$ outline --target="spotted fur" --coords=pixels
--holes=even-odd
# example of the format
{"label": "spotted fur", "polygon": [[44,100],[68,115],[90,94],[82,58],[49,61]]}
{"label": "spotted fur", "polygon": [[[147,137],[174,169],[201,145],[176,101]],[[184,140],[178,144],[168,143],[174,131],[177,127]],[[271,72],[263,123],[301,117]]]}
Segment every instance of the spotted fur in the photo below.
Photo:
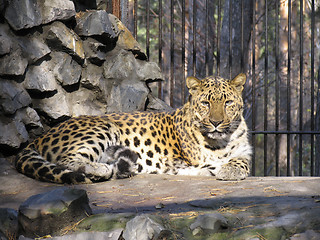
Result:
{"label": "spotted fur", "polygon": [[44,135],[30,144],[17,156],[16,167],[18,171],[30,177],[43,181],[59,183],[88,183],[104,181],[114,178],[125,178],[140,173],[161,173],[187,175],[201,175],[214,176],[218,179],[225,180],[238,180],[246,178],[250,171],[251,147],[248,141],[248,133],[246,124],[242,114],[243,102],[241,95],[246,75],[240,74],[231,81],[217,77],[210,77],[200,80],[193,77],[186,78],[190,94],[189,101],[181,108],[171,113],[163,112],[157,113],[151,112],[115,113],[102,116],[83,116],[70,119],[53,128]]}

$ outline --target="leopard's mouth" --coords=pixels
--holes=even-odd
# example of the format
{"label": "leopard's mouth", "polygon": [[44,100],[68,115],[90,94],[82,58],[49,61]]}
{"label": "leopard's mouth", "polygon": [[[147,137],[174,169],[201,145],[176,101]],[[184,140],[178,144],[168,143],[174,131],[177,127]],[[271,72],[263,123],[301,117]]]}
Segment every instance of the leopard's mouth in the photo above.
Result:
{"label": "leopard's mouth", "polygon": [[213,129],[202,129],[201,134],[202,132],[202,135],[208,138],[213,139],[222,139],[226,137],[227,135],[227,131],[222,130],[217,128]]}

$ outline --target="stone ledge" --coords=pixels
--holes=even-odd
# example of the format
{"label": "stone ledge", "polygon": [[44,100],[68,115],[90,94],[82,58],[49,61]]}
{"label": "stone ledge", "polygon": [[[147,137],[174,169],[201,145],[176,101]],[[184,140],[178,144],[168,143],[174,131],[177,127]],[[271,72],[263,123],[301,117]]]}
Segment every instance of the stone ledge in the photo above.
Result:
{"label": "stone ledge", "polygon": [[[279,239],[284,236],[287,238],[301,234],[309,230],[314,230],[316,235],[320,229],[320,177],[250,177],[243,181],[237,181],[225,182],[206,177],[173,176],[165,175],[139,175],[129,179],[117,180],[96,184],[71,186],[87,191],[93,213],[114,214],[124,213],[129,214],[150,214],[177,223],[176,229],[170,225],[173,231],[182,231],[187,236],[209,234],[196,227],[191,233],[190,226],[195,221],[197,217],[207,213],[209,217],[214,213],[221,213],[228,221],[228,230],[223,230],[216,234],[226,237],[235,237],[235,239],[249,239],[257,233],[268,239]],[[4,166],[0,171],[0,208],[9,208],[18,209],[19,205],[29,197],[33,195],[54,189],[64,187],[61,185],[39,182],[17,173],[5,159],[0,159],[0,165]]]}

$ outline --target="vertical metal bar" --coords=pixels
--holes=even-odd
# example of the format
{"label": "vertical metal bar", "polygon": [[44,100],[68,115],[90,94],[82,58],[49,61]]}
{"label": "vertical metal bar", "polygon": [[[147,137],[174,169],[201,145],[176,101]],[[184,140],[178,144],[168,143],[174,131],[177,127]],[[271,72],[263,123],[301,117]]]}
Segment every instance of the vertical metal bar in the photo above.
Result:
{"label": "vertical metal bar", "polygon": [[[314,116],[315,118],[314,113],[315,110],[314,105],[314,97],[315,99],[314,92],[314,80],[315,82],[314,75],[314,42],[315,18],[315,13],[314,0],[312,0],[312,4],[311,23],[311,131],[313,131],[315,130],[314,121],[315,121]],[[310,175],[313,176],[314,176],[314,149],[315,151],[314,139],[315,135],[313,134],[311,134],[311,151],[310,162],[311,160],[310,167]]]}
{"label": "vertical metal bar", "polygon": [[[162,21],[163,13],[162,0],[159,0],[159,35],[158,39],[159,43],[158,42],[159,48],[158,54],[159,53],[158,57],[159,65],[162,71],[163,69],[162,63],[163,65],[162,58]],[[160,80],[158,83],[158,97],[161,99],[163,99],[163,92],[162,83]]]}
{"label": "vertical metal bar", "polygon": [[[264,131],[268,131],[268,0],[265,0],[265,55],[264,74]],[[267,166],[268,162],[267,163],[268,157],[268,135],[264,133],[264,176],[268,175],[267,169],[268,170]]]}
{"label": "vertical metal bar", "polygon": [[[255,40],[256,32],[255,28],[256,14],[256,2],[257,1],[253,0],[253,5],[252,34],[252,131],[256,131],[256,102],[255,98],[256,94],[256,82],[255,63]],[[255,152],[256,140],[256,136],[254,133],[252,136],[253,153],[252,158],[252,168],[251,172],[252,176],[255,176]]]}
{"label": "vertical metal bar", "polygon": [[229,79],[231,79],[232,71],[232,6],[233,8],[232,4],[232,0],[229,0]]}
{"label": "vertical metal bar", "polygon": [[170,33],[170,106],[173,106],[173,102],[174,84],[174,0],[170,0],[170,20],[171,24]]}
{"label": "vertical metal bar", "polygon": [[[320,90],[320,64],[317,70],[318,72],[317,81],[317,88],[315,89],[317,93],[316,98],[316,106],[315,125],[315,131],[320,131]],[[316,134],[315,137],[316,142],[315,147],[315,176],[320,176],[320,144],[316,144],[320,141],[320,134]]]}
{"label": "vertical metal bar", "polygon": [[146,53],[148,60],[150,56],[150,0],[146,0]]}
{"label": "vertical metal bar", "polygon": [[220,43],[221,27],[221,0],[219,0],[218,3],[218,10],[217,33],[217,45],[216,43],[217,47],[217,74],[219,77],[220,73]]}
{"label": "vertical metal bar", "polygon": [[[280,121],[279,117],[280,113],[280,102],[279,100],[280,96],[280,92],[279,67],[279,2],[280,1],[276,0],[276,4],[275,23],[275,60],[276,74],[275,78],[276,88],[276,103],[275,124],[275,131],[279,131],[279,127]],[[275,138],[275,152],[276,172],[276,176],[280,176],[279,161],[279,148],[280,142],[279,144],[280,139],[280,135],[276,133]]]}
{"label": "vertical metal bar", "polygon": [[[287,131],[290,132],[291,130],[291,0],[288,0],[288,60],[287,67],[288,65],[287,76]],[[291,159],[290,161],[291,155],[291,145],[290,134],[287,134],[287,176],[291,176]]]}
{"label": "vertical metal bar", "polygon": [[197,28],[196,30],[197,22],[197,5],[196,7],[197,1],[195,0],[193,0],[193,75],[196,76],[196,42]]}
{"label": "vertical metal bar", "polygon": [[241,0],[241,71],[243,74],[244,70],[244,3],[243,1],[245,0]]}
{"label": "vertical metal bar", "polygon": [[206,16],[205,27],[205,62],[206,76],[210,75],[209,74],[209,43],[208,38],[209,32],[208,34],[209,28],[209,11],[208,0],[206,0],[205,3],[205,12]]}
{"label": "vertical metal bar", "polygon": [[128,26],[129,12],[129,1],[127,0],[120,0],[120,7],[121,5],[120,9],[121,21],[125,26]]}
{"label": "vertical metal bar", "polygon": [[[299,131],[302,131],[303,127],[303,69],[304,71],[303,64],[303,36],[304,38],[303,29],[303,0],[300,0],[300,47],[300,82],[299,101]],[[303,143],[302,134],[299,134],[299,176],[302,176],[302,164],[303,160],[302,155],[302,145]]]}
{"label": "vertical metal bar", "polygon": [[186,91],[185,73],[185,37],[185,17],[186,19],[185,12],[186,8],[185,4],[185,0],[182,0],[182,32],[182,52],[181,56],[182,58],[182,85],[181,98],[181,101],[183,105],[186,101],[185,91]]}
{"label": "vertical metal bar", "polygon": [[138,5],[137,0],[134,0],[134,10],[133,8],[134,15],[133,13],[134,17],[134,30],[133,34],[135,39],[137,39],[137,17]]}

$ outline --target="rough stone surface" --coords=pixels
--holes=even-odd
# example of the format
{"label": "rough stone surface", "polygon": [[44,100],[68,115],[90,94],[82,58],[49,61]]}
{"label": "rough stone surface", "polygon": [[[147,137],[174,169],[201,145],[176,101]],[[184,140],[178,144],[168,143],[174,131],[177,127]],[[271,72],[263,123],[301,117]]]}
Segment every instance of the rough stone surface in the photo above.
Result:
{"label": "rough stone surface", "polygon": [[124,229],[128,221],[135,217],[135,213],[117,213],[119,214],[101,213],[103,214],[98,214],[92,215],[81,221],[77,227],[78,231],[88,231],[107,232],[112,230],[113,229]]}
{"label": "rough stone surface", "polygon": [[23,54],[28,60],[29,64],[31,64],[37,61],[45,56],[51,52],[51,51],[47,45],[45,44],[41,38],[33,37],[20,37],[18,38],[17,39],[18,43],[21,48],[23,52]]}
{"label": "rough stone surface", "polygon": [[85,88],[83,88],[79,90],[66,95],[70,112],[72,116],[89,115],[101,115],[105,113],[106,111],[106,105],[97,100],[97,96],[96,96],[94,91],[91,91]]}
{"label": "rough stone surface", "polygon": [[94,39],[90,37],[83,41],[83,45],[86,57],[88,58],[91,63],[101,66],[102,64],[106,59],[106,54],[107,48],[105,45]]}
{"label": "rough stone surface", "polygon": [[17,237],[18,227],[18,213],[16,210],[9,208],[0,208],[0,239],[6,239],[1,237],[1,234],[7,238],[8,239],[14,239]]}
{"label": "rough stone surface", "polygon": [[[3,36],[1,31],[0,40],[0,55],[3,55],[9,53],[11,48],[11,40],[8,36],[4,35]],[[1,29],[1,24],[0,27]]]}
{"label": "rough stone surface", "polygon": [[76,19],[77,23],[76,28],[75,26],[75,31],[79,36],[83,36],[88,37],[90,36],[107,45],[115,45],[117,36],[119,35],[118,31],[117,26],[112,25],[109,19],[109,14],[105,11],[100,10],[96,11],[87,11],[77,15]]}
{"label": "rough stone surface", "polygon": [[79,82],[81,75],[82,69],[80,65],[75,61],[73,60],[71,56],[63,52],[53,52],[51,55],[53,63],[53,72],[55,76],[57,81],[63,86],[67,86],[75,84]]}
{"label": "rough stone surface", "polygon": [[35,109],[46,116],[51,119],[57,120],[63,118],[71,116],[70,110],[68,104],[65,91],[61,89],[55,94],[50,98],[38,99],[33,99],[33,105],[34,109]]}
{"label": "rough stone surface", "polygon": [[27,106],[31,103],[31,99],[30,97],[24,88],[19,84],[13,80],[5,80],[0,78],[0,112],[1,112],[7,115],[13,114],[19,109]]}
{"label": "rough stone surface", "polygon": [[34,109],[30,107],[25,107],[27,108],[22,108],[17,111],[17,118],[22,120],[22,121],[28,129],[40,128],[40,131],[44,130],[43,129],[43,127],[41,123],[40,118],[37,113]]}
{"label": "rough stone surface", "polygon": [[25,236],[29,237],[44,236],[49,234],[52,235],[57,233],[64,227],[69,226],[92,213],[88,203],[88,199],[86,191],[79,189],[63,188],[59,188],[43,194],[34,195],[21,204],[19,208],[19,214],[18,218],[20,226],[20,233]]}
{"label": "rough stone surface", "polygon": [[198,216],[195,222],[190,225],[190,229],[193,231],[193,235],[199,235],[197,234],[201,231],[199,230],[205,231],[211,233],[215,233],[222,229],[223,228],[227,228],[228,224],[227,220],[222,214],[218,213],[210,213],[212,214],[208,214],[200,215]]}
{"label": "rough stone surface", "polygon": [[145,53],[142,49],[140,45],[135,39],[131,33],[123,23],[115,16],[111,14],[109,14],[109,18],[113,25],[117,26],[119,34],[117,44],[118,47],[131,51],[135,56],[136,57],[142,60],[146,60],[147,58],[146,54]]}
{"label": "rough stone surface", "polygon": [[128,79],[128,78],[132,79],[136,78],[141,81],[163,79],[163,77],[159,67],[154,63],[135,59],[133,55],[129,52],[121,49],[116,49],[107,54],[107,62],[106,60],[103,66],[104,68],[104,74],[106,79]]}
{"label": "rough stone surface", "polygon": [[28,64],[28,60],[22,56],[22,52],[20,48],[18,48],[11,50],[10,54],[5,55],[1,58],[0,59],[0,76],[12,76],[10,75],[16,76],[20,76],[24,74]]}
{"label": "rough stone surface", "polygon": [[51,22],[55,20],[65,20],[70,18],[76,14],[73,2],[68,0],[26,0],[22,1],[18,0],[11,0],[5,12],[5,17],[11,27],[15,30],[19,30],[23,29],[30,28]]}
{"label": "rough stone surface", "polygon": [[[119,240],[122,232],[122,229],[118,229],[108,232],[88,232],[76,233],[62,236],[52,237],[51,236],[50,240],[75,240],[73,239],[80,240]],[[18,239],[19,240],[33,240],[30,238],[28,238],[21,235]]]}
{"label": "rough stone surface", "polygon": [[166,111],[168,112],[173,111],[173,108],[171,107],[163,101],[155,97],[151,94],[150,95],[149,93],[148,98],[147,110],[154,111]]}
{"label": "rough stone surface", "polygon": [[72,30],[68,28],[61,22],[55,22],[50,25],[51,26],[45,27],[46,34],[45,32],[47,42],[50,47],[54,49],[59,50],[65,51],[73,56],[80,62],[84,61],[85,56],[83,47],[82,42],[79,36]]}
{"label": "rough stone surface", "polygon": [[0,116],[0,151],[7,155],[13,149],[18,149],[22,143],[28,142],[29,138],[28,133],[22,121],[22,120],[17,117],[12,118],[10,117]]}
{"label": "rough stone surface", "polygon": [[320,239],[320,234],[319,230],[318,232],[311,230],[307,230],[306,232],[295,234],[291,237],[290,236],[290,240],[316,240]]}
{"label": "rough stone surface", "polygon": [[148,215],[140,215],[131,220],[126,224],[126,228],[123,234],[124,239],[127,240],[145,240],[156,239],[159,235],[164,229],[164,227],[150,218]]}
{"label": "rough stone surface", "polygon": [[[105,11],[93,10],[75,13],[74,4],[86,6],[92,4],[92,9],[105,6],[104,2],[100,0],[87,2],[83,1],[41,0],[27,0],[23,1],[13,0],[1,4],[5,18],[0,25],[0,88],[0,111],[4,116],[0,116],[1,129],[3,133],[0,137],[0,153],[6,156],[12,154],[30,139],[31,140],[43,133],[43,130],[73,116],[86,115],[100,115],[110,112],[145,110],[151,98],[153,102],[158,102],[151,97],[148,82],[163,79],[160,70],[155,64],[147,62],[145,57],[139,57],[140,51],[138,44],[123,24],[112,15]],[[161,107],[161,104],[153,104],[150,109]],[[75,28],[81,36],[74,33]],[[75,19],[70,20],[76,15]]]}
{"label": "rough stone surface", "polygon": [[45,24],[51,22],[55,20],[65,20],[69,19],[74,16],[75,16],[76,13],[73,1],[67,0],[38,0],[38,5],[39,3],[42,17],[42,24]]}
{"label": "rough stone surface", "polygon": [[[44,61],[39,65],[34,65],[29,67],[27,72],[26,73],[25,80],[23,83],[24,87],[28,90],[40,92],[52,92],[56,90],[57,88],[57,83],[54,74],[51,69],[51,63],[48,61]],[[42,80],[45,79],[45,81]]]}
{"label": "rough stone surface", "polygon": [[12,0],[7,8],[5,12],[5,17],[8,22],[13,29],[16,30],[20,30],[26,28],[32,28],[32,27],[40,25],[42,22],[41,13],[38,6],[37,0],[26,0],[22,1],[18,0]]}
{"label": "rough stone surface", "polygon": [[110,94],[107,100],[108,104],[107,112],[114,112],[121,111],[123,112],[142,111],[145,109],[145,105],[146,101],[149,91],[145,83],[141,82],[137,82],[134,84],[127,85],[129,84],[125,81],[119,83],[115,81],[112,86]]}

